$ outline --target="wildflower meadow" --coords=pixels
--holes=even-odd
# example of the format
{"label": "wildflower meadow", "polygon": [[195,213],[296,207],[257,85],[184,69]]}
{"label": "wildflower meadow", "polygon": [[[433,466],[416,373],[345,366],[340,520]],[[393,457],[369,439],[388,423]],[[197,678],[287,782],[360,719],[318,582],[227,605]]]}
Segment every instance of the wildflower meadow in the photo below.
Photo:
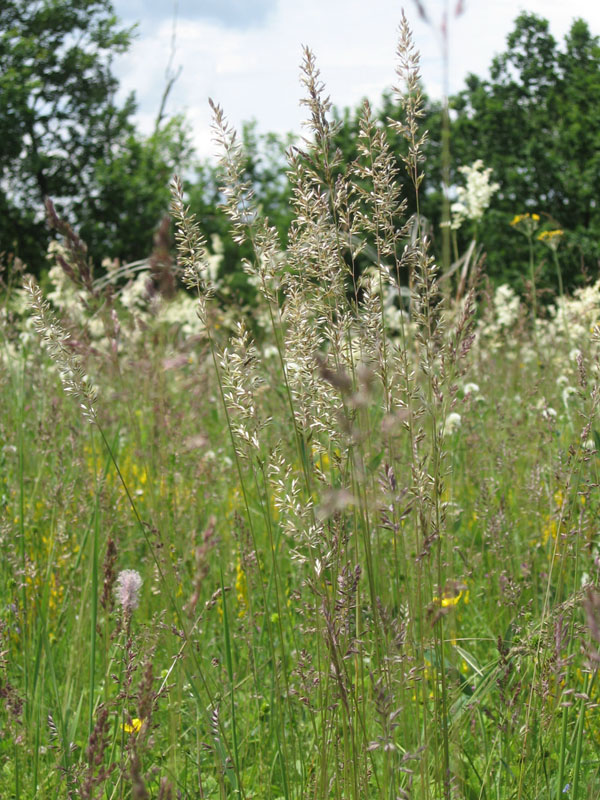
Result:
{"label": "wildflower meadow", "polygon": [[[0,320],[1,410],[0,799],[160,800],[531,800],[600,797],[600,550],[599,529],[600,279],[592,272],[576,286],[562,284],[563,230],[539,208],[516,206],[503,232],[522,247],[522,289],[489,279],[479,234],[488,224],[487,208],[503,187],[481,159],[462,165],[445,226],[452,264],[434,258],[431,227],[418,208],[426,166],[418,53],[405,17],[400,24],[394,101],[403,113],[382,126],[366,101],[359,114],[358,157],[347,164],[333,145],[337,124],[313,53],[306,47],[301,70],[306,136],[288,151],[291,225],[284,243],[246,180],[244,149],[219,104],[212,103],[214,138],[220,149],[221,207],[229,221],[247,288],[243,301],[233,300],[221,268],[225,255],[218,236],[209,241],[177,176],[171,186],[172,249],[164,225],[147,260],[93,264],[83,238],[47,200],[47,218],[54,231],[46,272],[35,278],[22,261],[5,271]],[[407,144],[401,167],[389,151],[392,134]],[[541,265],[557,284],[554,293],[540,279]]]}

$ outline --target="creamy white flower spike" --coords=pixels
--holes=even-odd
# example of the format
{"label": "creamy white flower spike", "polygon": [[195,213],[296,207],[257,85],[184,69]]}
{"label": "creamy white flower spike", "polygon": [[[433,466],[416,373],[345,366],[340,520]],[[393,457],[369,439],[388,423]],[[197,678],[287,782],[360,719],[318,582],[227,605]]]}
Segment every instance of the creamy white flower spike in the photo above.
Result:
{"label": "creamy white flower spike", "polygon": [[458,171],[466,176],[466,186],[460,186],[457,190],[457,199],[451,206],[452,218],[451,227],[457,231],[466,219],[477,221],[481,219],[485,211],[489,206],[492,196],[500,187],[500,183],[490,183],[492,168],[484,168],[482,159],[478,159],[473,164],[460,167]]}

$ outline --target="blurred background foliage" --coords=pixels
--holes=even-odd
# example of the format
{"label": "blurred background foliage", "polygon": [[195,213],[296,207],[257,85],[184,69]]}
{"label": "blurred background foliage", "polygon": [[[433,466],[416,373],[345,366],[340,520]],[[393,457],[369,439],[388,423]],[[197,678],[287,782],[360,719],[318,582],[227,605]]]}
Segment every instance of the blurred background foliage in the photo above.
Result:
{"label": "blurred background foliage", "polygon": [[[120,107],[114,103],[117,81],[110,69],[113,56],[128,49],[133,32],[120,26],[109,0],[71,0],[67,2],[4,0],[0,36],[0,250],[9,266],[18,257],[34,275],[45,271],[47,246],[54,235],[45,223],[43,198],[50,195],[58,211],[80,232],[98,269],[105,258],[127,262],[149,256],[154,234],[169,207],[169,183],[174,171],[184,175],[187,197],[209,243],[216,241],[223,255],[221,269],[233,290],[249,291],[239,261],[245,256],[233,239],[221,208],[218,167],[194,159],[185,118],[159,115],[153,134],[143,137],[133,123],[136,99],[132,96]],[[493,283],[508,282],[521,292],[526,288],[527,241],[509,226],[515,214],[539,213],[542,226],[562,229],[561,262],[565,284],[571,289],[597,273],[600,257],[600,213],[597,190],[600,183],[600,43],[583,20],[576,20],[560,46],[550,33],[547,20],[527,12],[518,16],[504,52],[494,58],[487,77],[468,76],[463,90],[449,99],[451,163],[451,188],[462,183],[458,169],[481,159],[500,186],[483,221],[463,225],[457,232],[457,252],[464,252],[474,237],[486,253],[486,271]],[[251,121],[241,131],[246,153],[246,178],[253,186],[260,205],[277,229],[284,249],[292,213],[285,154],[294,137],[260,133]],[[429,130],[420,212],[428,220],[434,255],[442,257],[442,104],[427,98],[423,127]],[[334,140],[345,166],[358,156],[358,109],[335,109],[334,119],[338,126]],[[538,289],[555,288],[556,275],[547,250],[540,244],[537,251]],[[375,113],[379,121],[402,116],[390,93],[384,94]],[[404,139],[389,131],[402,179],[408,181],[402,161]],[[411,191],[406,192],[409,213],[415,211]]]}

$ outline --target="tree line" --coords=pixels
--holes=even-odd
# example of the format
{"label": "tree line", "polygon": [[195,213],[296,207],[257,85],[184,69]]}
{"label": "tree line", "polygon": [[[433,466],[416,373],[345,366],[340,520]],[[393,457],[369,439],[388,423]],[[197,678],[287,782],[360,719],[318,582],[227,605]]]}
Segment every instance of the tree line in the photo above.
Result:
{"label": "tree line", "polygon": [[[134,125],[135,97],[119,105],[114,101],[118,83],[111,69],[112,58],[130,47],[133,31],[122,27],[109,0],[4,0],[0,17],[0,249],[6,264],[18,257],[35,274],[46,268],[45,254],[52,234],[44,217],[44,197],[48,197],[88,244],[90,256],[98,266],[106,258],[132,261],[150,254],[154,232],[169,207],[169,182],[174,171],[187,172],[186,192],[208,240],[218,233],[224,253],[223,269],[235,276],[239,271],[240,256],[221,211],[218,168],[204,161],[190,174],[193,155],[184,118],[158,119],[153,135],[143,137]],[[571,288],[597,273],[600,262],[600,42],[583,19],[574,21],[561,46],[550,33],[548,20],[524,12],[516,20],[503,52],[493,59],[487,77],[469,75],[462,90],[449,99],[450,185],[460,184],[459,168],[481,159],[500,185],[483,220],[464,224],[457,232],[457,251],[465,250],[474,236],[486,251],[487,273],[494,282],[507,281],[521,289],[525,287],[529,244],[509,226],[515,214],[539,214],[542,227],[562,230],[560,257],[565,283]],[[259,203],[277,227],[284,247],[291,214],[284,156],[292,138],[257,133],[255,124],[245,125],[246,177],[253,184]],[[423,126],[429,130],[420,211],[428,220],[434,254],[441,258],[443,108],[439,102],[427,99]],[[358,156],[359,109],[335,111],[338,127],[334,142],[346,165]],[[402,118],[391,94],[384,94],[376,112],[379,121]],[[541,247],[539,254],[540,286],[552,288],[556,275]],[[402,180],[404,140],[388,129]],[[413,203],[408,184],[405,196]]]}

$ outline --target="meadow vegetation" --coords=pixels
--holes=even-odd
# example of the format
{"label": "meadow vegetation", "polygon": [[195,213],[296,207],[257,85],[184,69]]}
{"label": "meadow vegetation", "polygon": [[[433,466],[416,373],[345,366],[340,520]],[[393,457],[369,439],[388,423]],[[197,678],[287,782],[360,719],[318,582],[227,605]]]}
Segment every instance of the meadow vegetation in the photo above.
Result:
{"label": "meadow vegetation", "polygon": [[[521,264],[528,295],[487,283],[484,258],[465,257],[452,275],[443,274],[433,261],[419,208],[425,141],[416,51],[405,19],[400,30],[396,100],[404,113],[388,125],[407,142],[403,165],[412,187],[411,214],[384,129],[366,102],[360,114],[357,159],[343,164],[332,144],[338,133],[312,52],[306,49],[302,70],[307,136],[289,155],[292,221],[284,248],[244,180],[245,156],[220,107],[213,106],[215,137],[221,147],[224,206],[236,241],[251,255],[243,265],[255,295],[243,308],[224,302],[220,261],[191,215],[179,179],[173,182],[172,212],[178,259],[171,259],[163,228],[150,260],[124,266],[111,261],[95,276],[84,243],[47,203],[50,222],[60,234],[43,287],[14,268],[5,282],[1,322],[1,416],[0,796],[17,800],[67,798],[237,798],[249,800],[399,800],[596,798],[600,790],[598,472],[600,440],[600,281],[536,302],[537,249],[543,245],[560,278],[560,233],[517,204],[512,235],[523,234],[531,261]],[[470,196],[494,178],[473,164],[454,214],[473,214]]]}

